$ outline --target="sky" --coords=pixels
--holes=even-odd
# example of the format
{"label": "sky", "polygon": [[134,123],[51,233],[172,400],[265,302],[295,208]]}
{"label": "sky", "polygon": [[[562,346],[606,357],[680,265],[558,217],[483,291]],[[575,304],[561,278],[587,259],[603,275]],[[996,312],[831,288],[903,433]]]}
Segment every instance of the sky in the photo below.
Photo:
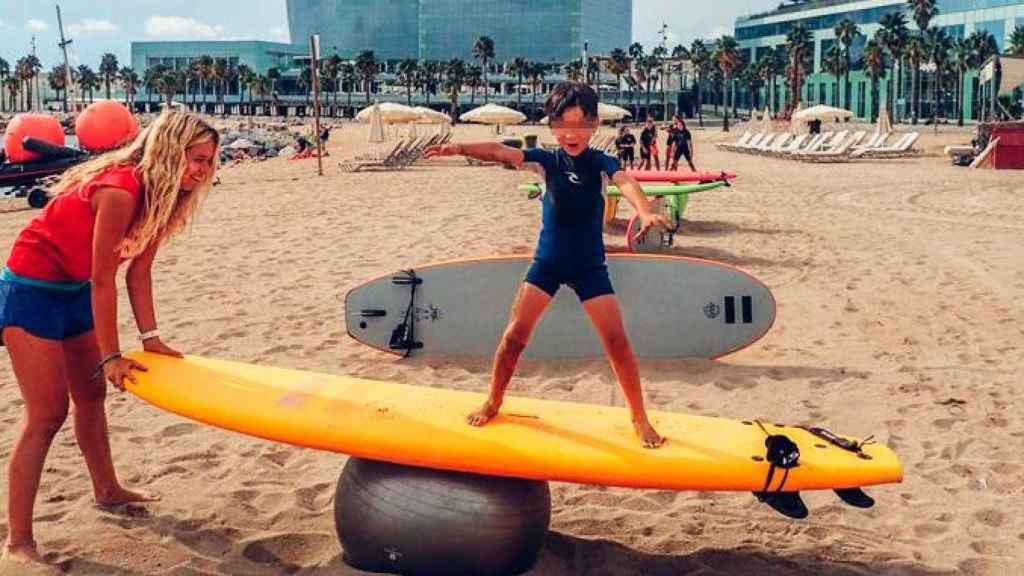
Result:
{"label": "sky", "polygon": [[[65,34],[74,41],[69,47],[69,58],[73,66],[84,63],[96,69],[103,53],[114,52],[122,66],[130,62],[130,41],[186,40],[228,40],[249,39],[289,42],[285,0],[247,0],[243,2],[228,0],[61,0],[61,8]],[[634,0],[633,39],[648,47],[659,43],[662,24],[668,24],[667,39],[670,47],[680,43],[688,45],[694,38],[709,38],[732,32],[735,16],[771,9],[779,4],[778,0]],[[36,53],[46,70],[63,61],[58,45],[59,39],[55,2],[43,0],[0,0],[0,56],[12,66],[17,59],[31,52],[34,37]]]}

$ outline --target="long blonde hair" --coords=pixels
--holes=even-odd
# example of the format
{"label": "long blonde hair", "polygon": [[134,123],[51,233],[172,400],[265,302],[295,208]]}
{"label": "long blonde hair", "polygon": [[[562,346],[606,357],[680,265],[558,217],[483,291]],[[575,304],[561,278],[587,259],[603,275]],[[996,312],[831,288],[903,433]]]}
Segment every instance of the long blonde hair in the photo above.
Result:
{"label": "long blonde hair", "polygon": [[[133,221],[120,247],[121,255],[128,258],[138,255],[153,242],[165,239],[181,231],[211,187],[216,170],[220,138],[218,131],[196,114],[167,108],[127,146],[86,162],[67,171],[51,189],[54,194],[74,193],[113,166],[134,166],[135,174],[142,185],[143,197],[140,215]],[[180,189],[181,180],[187,168],[186,150],[190,147],[212,141],[215,146],[211,169],[191,192]]]}

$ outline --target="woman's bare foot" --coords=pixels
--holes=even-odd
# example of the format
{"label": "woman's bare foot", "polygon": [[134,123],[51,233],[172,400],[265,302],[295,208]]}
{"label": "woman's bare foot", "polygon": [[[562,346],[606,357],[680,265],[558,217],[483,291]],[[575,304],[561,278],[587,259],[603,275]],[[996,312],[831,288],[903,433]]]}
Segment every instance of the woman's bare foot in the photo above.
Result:
{"label": "woman's bare foot", "polygon": [[470,425],[479,427],[484,425],[496,416],[500,408],[487,401],[482,407],[468,416],[467,421]]}
{"label": "woman's bare foot", "polygon": [[8,542],[4,544],[4,548],[2,554],[0,554],[0,560],[19,562],[42,564],[47,563],[38,551],[35,542],[31,542],[16,544],[12,544]]}
{"label": "woman's bare foot", "polygon": [[119,486],[118,488],[108,493],[100,494],[95,495],[95,501],[97,505],[103,507],[116,506],[124,504],[153,502],[161,500],[160,495],[141,491],[133,491]]}
{"label": "woman's bare foot", "polygon": [[637,434],[640,438],[645,448],[658,448],[665,443],[665,438],[660,435],[646,419],[641,421],[634,421],[634,427]]}

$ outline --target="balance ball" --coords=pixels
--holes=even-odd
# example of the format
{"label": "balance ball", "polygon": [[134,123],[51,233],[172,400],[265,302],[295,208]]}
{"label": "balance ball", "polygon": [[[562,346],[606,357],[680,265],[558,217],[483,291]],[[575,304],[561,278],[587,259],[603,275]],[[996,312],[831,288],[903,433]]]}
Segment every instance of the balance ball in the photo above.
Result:
{"label": "balance ball", "polygon": [[16,115],[7,127],[4,139],[4,151],[10,163],[22,163],[40,159],[40,155],[25,149],[22,144],[25,138],[29,137],[63,147],[65,143],[65,136],[62,126],[56,117],[44,114],[36,114],[24,113]]}
{"label": "balance ball", "polygon": [[550,492],[547,482],[427,469],[353,457],[348,460],[338,482],[335,503],[335,522],[345,561],[359,570],[419,576],[453,576],[468,575],[483,576],[522,573],[534,564],[547,533],[550,521]]}
{"label": "balance ball", "polygon": [[84,149],[95,153],[108,151],[122,146],[133,140],[139,134],[139,126],[137,121],[130,111],[121,103],[109,100],[92,103],[77,117],[75,124],[75,131],[80,146]]}

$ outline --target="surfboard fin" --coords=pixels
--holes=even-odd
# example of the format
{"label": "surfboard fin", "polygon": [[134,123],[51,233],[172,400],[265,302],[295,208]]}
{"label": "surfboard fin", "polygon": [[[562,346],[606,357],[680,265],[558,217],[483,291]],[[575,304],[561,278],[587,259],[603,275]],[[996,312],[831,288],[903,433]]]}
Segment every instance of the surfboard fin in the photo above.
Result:
{"label": "surfboard fin", "polygon": [[764,503],[776,511],[785,516],[792,519],[805,519],[809,514],[808,509],[800,496],[799,492],[753,492],[759,501]]}
{"label": "surfboard fin", "polygon": [[865,509],[873,507],[875,503],[874,499],[867,494],[862,489],[856,488],[840,489],[833,490],[837,496],[846,504],[853,507]]}

